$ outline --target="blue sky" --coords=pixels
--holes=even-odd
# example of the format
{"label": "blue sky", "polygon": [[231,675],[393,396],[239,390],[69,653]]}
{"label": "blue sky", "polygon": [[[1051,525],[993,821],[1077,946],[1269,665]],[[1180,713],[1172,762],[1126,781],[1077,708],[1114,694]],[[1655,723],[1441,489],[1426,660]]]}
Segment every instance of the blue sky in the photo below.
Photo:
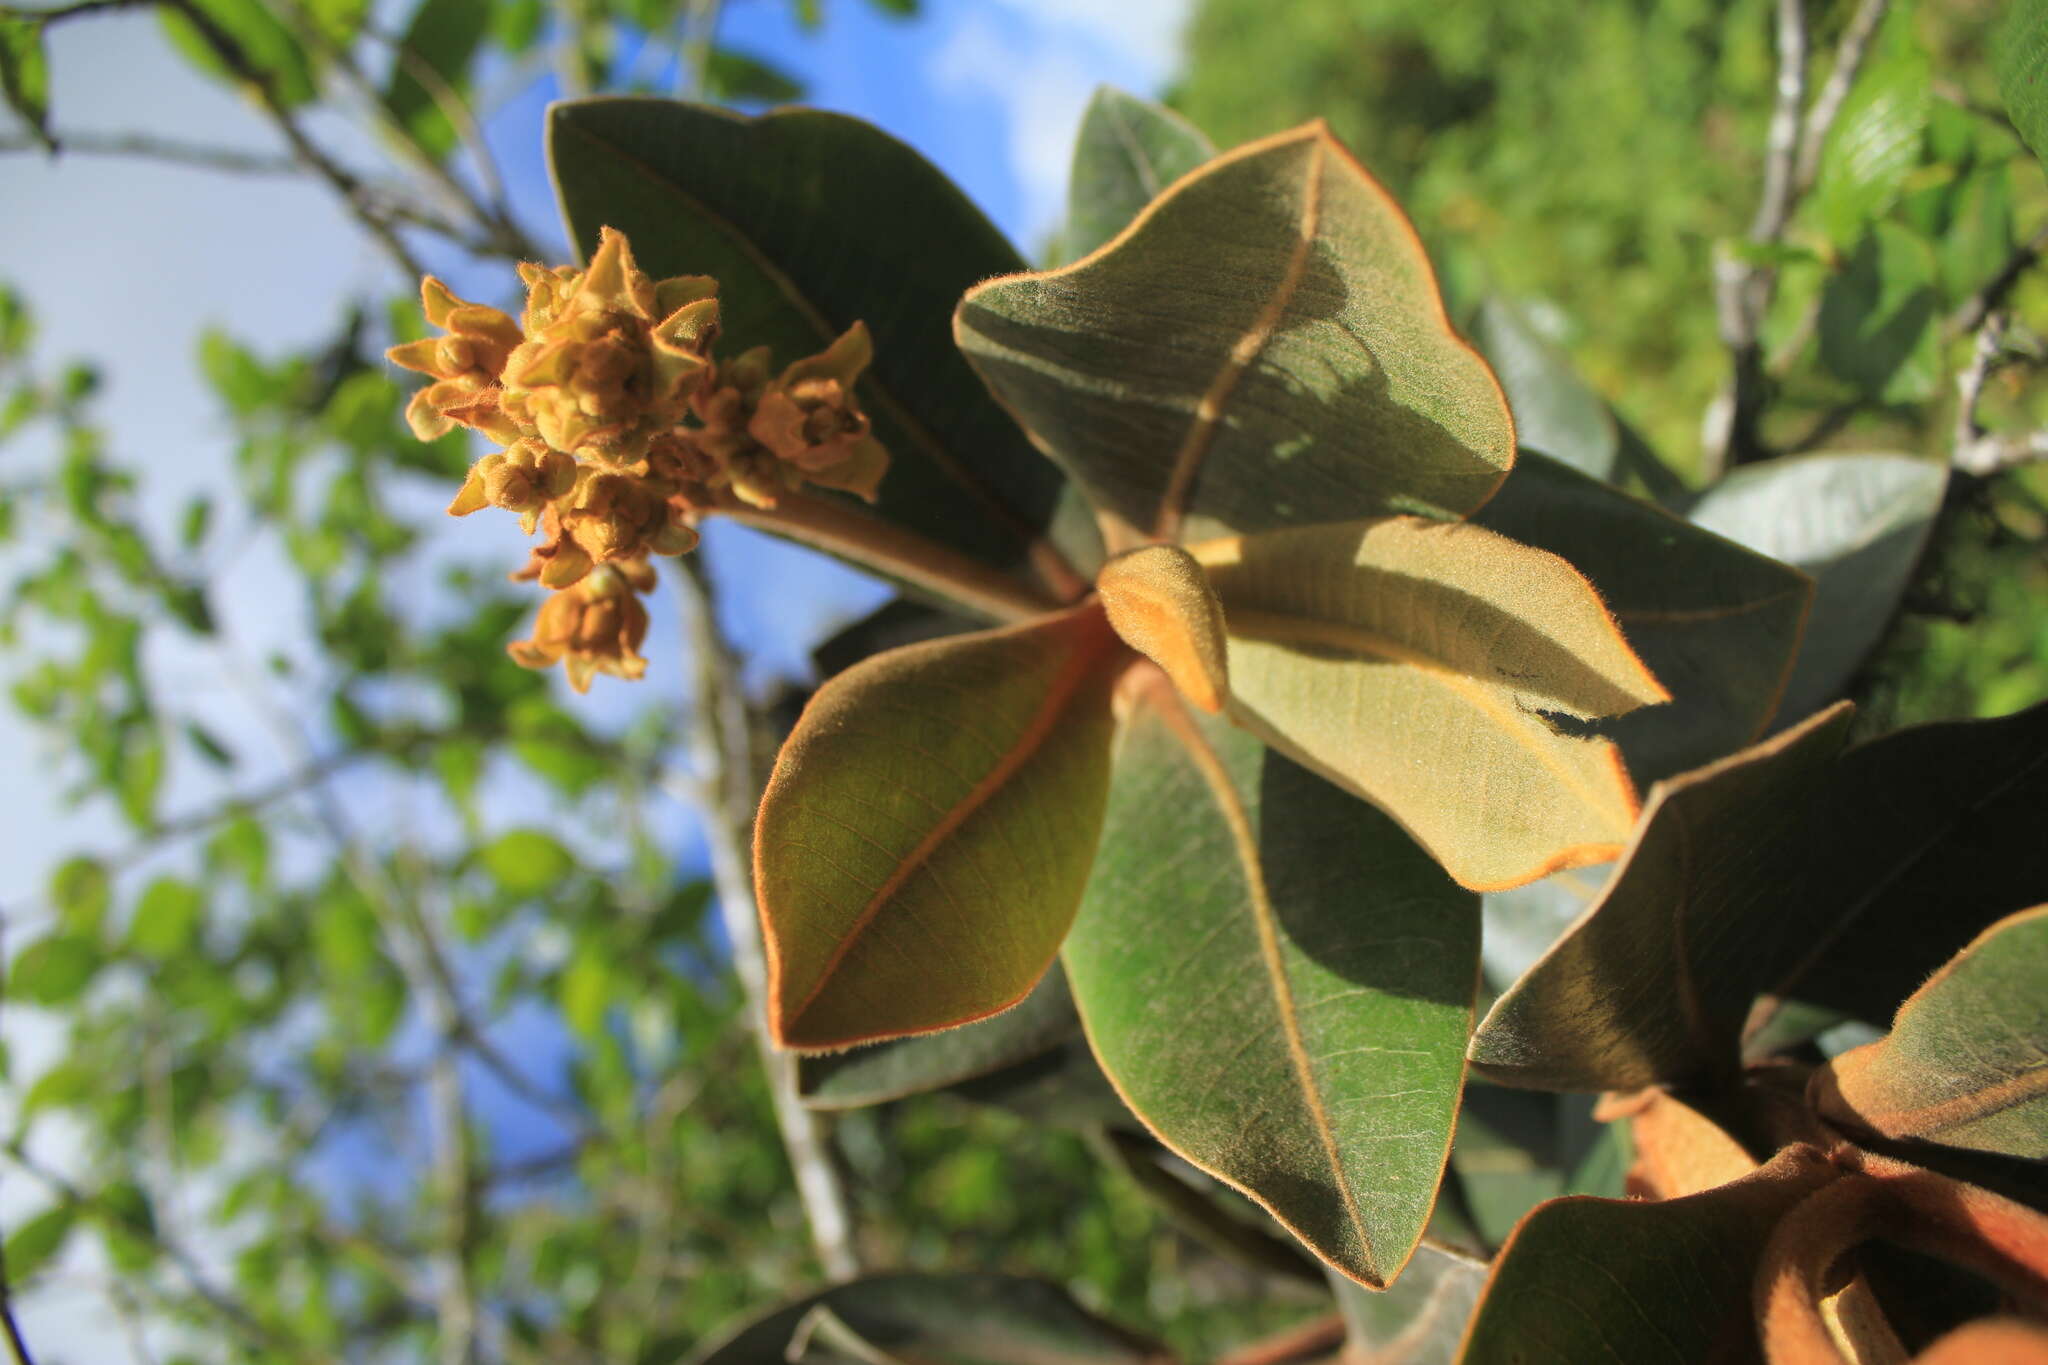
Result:
{"label": "blue sky", "polygon": [[[7,211],[0,215],[0,277],[25,290],[39,316],[43,362],[89,355],[106,369],[102,409],[115,455],[141,467],[147,506],[167,523],[190,492],[225,485],[230,436],[199,380],[193,351],[200,328],[217,325],[263,353],[306,345],[329,334],[347,297],[399,287],[387,261],[335,210],[325,190],[304,181],[229,177],[132,161],[14,156],[0,162]],[[926,0],[924,19],[905,25],[856,0],[831,0],[822,31],[800,32],[781,0],[737,0],[728,6],[727,40],[796,70],[811,84],[809,103],[861,115],[917,147],[954,178],[1029,255],[1061,216],[1067,150],[1088,92],[1103,81],[1151,94],[1171,75],[1186,0]],[[61,27],[53,41],[55,124],[63,130],[129,131],[269,152],[273,141],[229,92],[192,75],[169,52],[152,17],[129,13]],[[755,676],[800,668],[808,636],[882,596],[875,587],[743,533],[713,539],[728,582],[726,613],[756,657]],[[0,826],[0,892],[16,945],[34,929],[19,913],[35,904],[48,870],[64,852],[118,846],[120,832],[104,811],[22,802]],[[94,1287],[95,1266],[74,1263],[24,1305],[30,1336],[51,1360],[125,1359]],[[546,242],[560,241],[540,153],[540,122],[552,91],[543,80],[501,104],[487,128],[520,210]],[[244,657],[304,646],[284,564],[261,546],[239,559],[229,592]],[[233,734],[250,730],[243,701],[222,677],[223,660],[197,654],[151,659],[157,674]],[[16,792],[46,789],[28,781],[62,756],[9,715],[0,715],[0,774]],[[54,1030],[11,1010],[4,1026],[18,1076],[35,1074],[55,1050]],[[482,560],[517,553],[503,526],[478,516],[442,530],[451,553]],[[207,777],[175,772],[166,805],[175,812],[210,796]],[[42,1200],[13,1181],[0,1189],[0,1228]],[[314,125],[355,161],[373,165],[376,154],[339,125]],[[497,278],[430,253],[429,264],[461,282]],[[46,1158],[62,1160],[67,1135],[46,1126],[37,1134]],[[599,692],[578,705],[623,712],[637,699]],[[673,676],[673,641],[659,631],[648,652]],[[25,461],[37,452],[17,443],[5,457]],[[802,609],[790,610],[791,584],[801,584]]]}

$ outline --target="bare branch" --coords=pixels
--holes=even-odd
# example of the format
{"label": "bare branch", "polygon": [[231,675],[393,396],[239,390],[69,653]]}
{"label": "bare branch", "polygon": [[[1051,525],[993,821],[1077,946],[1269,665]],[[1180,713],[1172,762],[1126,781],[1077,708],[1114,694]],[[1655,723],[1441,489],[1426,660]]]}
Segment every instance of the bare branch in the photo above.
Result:
{"label": "bare branch", "polygon": [[[292,178],[308,175],[308,169],[295,159],[256,152],[158,138],[143,134],[86,133],[52,133],[52,139],[60,153],[124,157],[157,160],[232,174]],[[43,143],[27,137],[0,137],[0,152],[44,151]]]}
{"label": "bare branch", "polygon": [[1863,0],[1844,32],[1837,48],[1831,72],[1807,115],[1800,141],[1794,177],[1796,191],[1803,192],[1815,182],[1826,137],[1859,73],[1873,39],[1889,8],[1889,0]]}
{"label": "bare branch", "polygon": [[1974,340],[1971,358],[1958,378],[1959,399],[1951,462],[1956,469],[1979,478],[1989,478],[2024,464],[2048,460],[2048,429],[2003,434],[1987,432],[1977,420],[1977,411],[1987,379],[2000,363],[2008,317],[2002,313],[1993,313],[1986,317]]}
{"label": "bare branch", "polygon": [[[4,1331],[15,1365],[34,1365],[34,1361],[13,1310],[12,1290],[4,1255],[4,1239],[0,1239],[0,1329]],[[4,1006],[5,979],[0,977],[0,1006]],[[0,938],[0,962],[6,962],[4,938]],[[5,916],[0,914],[0,936],[4,936]]]}
{"label": "bare branch", "polygon": [[755,800],[749,719],[736,665],[717,625],[702,549],[681,557],[677,577],[687,647],[695,667],[697,686],[691,726],[693,775],[678,794],[700,809],[716,897],[731,946],[733,964],[747,998],[749,1019],[767,1077],[777,1120],[822,1267],[831,1279],[848,1279],[861,1271],[847,1199],[818,1116],[803,1106],[796,1090],[794,1058],[774,1048],[766,1029],[766,970],[748,848],[747,825]]}

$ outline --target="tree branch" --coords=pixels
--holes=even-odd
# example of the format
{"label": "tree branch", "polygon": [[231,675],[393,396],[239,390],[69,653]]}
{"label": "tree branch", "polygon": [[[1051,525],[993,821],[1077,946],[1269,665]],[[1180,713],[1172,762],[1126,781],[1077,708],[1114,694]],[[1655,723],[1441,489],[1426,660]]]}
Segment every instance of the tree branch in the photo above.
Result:
{"label": "tree branch", "polygon": [[2000,362],[2008,319],[2003,313],[1992,313],[1985,319],[1974,340],[1971,358],[1958,379],[1959,399],[1951,461],[1956,469],[1984,480],[2024,464],[2048,459],[2048,429],[2003,434],[1986,432],[1977,420],[1977,411],[1986,382]]}
{"label": "tree branch", "polygon": [[2026,272],[2039,262],[2044,252],[2048,252],[2048,224],[2043,224],[2027,241],[2016,248],[1992,278],[1956,310],[1947,321],[1946,330],[1950,338],[1980,329],[2000,306]]}
{"label": "tree branch", "polygon": [[[84,133],[52,133],[52,140],[60,153],[129,157],[162,161],[238,175],[300,178],[309,172],[294,158],[229,148],[158,138],[145,134]],[[11,153],[46,150],[41,142],[27,136],[0,137],[0,152]]]}
{"label": "tree branch", "polygon": [[[4,1255],[4,1238],[0,1238],[0,1329],[4,1331],[15,1365],[34,1365],[34,1361],[13,1310],[12,1290]],[[5,917],[0,914],[0,963],[7,963],[4,941]],[[0,1008],[5,1004],[5,973],[0,973]]]}
{"label": "tree branch", "polygon": [[695,666],[697,689],[691,722],[693,773],[681,795],[701,812],[718,906],[747,1003],[749,1020],[768,1081],[777,1120],[822,1267],[831,1279],[847,1279],[861,1271],[847,1200],[818,1116],[803,1106],[796,1090],[794,1058],[775,1049],[766,1031],[766,969],[748,851],[748,825],[756,797],[748,716],[736,665],[717,626],[712,592],[701,548],[681,557],[676,577],[688,648]]}
{"label": "tree branch", "polygon": [[1809,111],[1800,141],[1794,176],[1796,191],[1802,193],[1814,183],[1828,134],[1866,58],[1873,38],[1889,10],[1889,0],[1864,0],[1848,24],[1839,43],[1830,74]]}

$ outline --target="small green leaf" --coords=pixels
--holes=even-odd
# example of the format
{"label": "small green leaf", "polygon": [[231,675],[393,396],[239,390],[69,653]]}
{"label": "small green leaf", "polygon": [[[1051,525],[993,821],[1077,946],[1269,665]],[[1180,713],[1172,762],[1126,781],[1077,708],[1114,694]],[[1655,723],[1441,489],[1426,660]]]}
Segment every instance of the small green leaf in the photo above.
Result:
{"label": "small green leaf", "polygon": [[1513,416],[1518,448],[1539,451],[1600,480],[1612,474],[1622,444],[1618,424],[1604,400],[1579,376],[1562,347],[1536,327],[1522,306],[1496,295],[1483,303],[1474,326],[1474,340],[1492,365],[1506,395]]}
{"label": "small green leaf", "polygon": [[1550,1201],[1529,1213],[1500,1252],[1465,1343],[1459,1365],[1698,1365],[1704,1343],[1725,1344],[1735,1360],[1757,1355],[1750,1305],[1751,1279],[1769,1236],[1784,1213],[1835,1176],[1835,1168],[1811,1147],[1792,1147],[1745,1179],[1696,1195],[1665,1201],[1612,1200],[1573,1196]]}
{"label": "small green leaf", "polygon": [[1128,225],[1173,182],[1215,156],[1215,148],[1201,132],[1175,112],[1106,85],[1097,88],[1083,114],[1070,171],[1067,218],[1061,244],[1065,258],[1071,261],[1095,251]]}
{"label": "small green leaf", "polygon": [[1013,1009],[959,1028],[928,1035],[897,1039],[843,1052],[799,1058],[799,1092],[807,1106],[823,1109],[850,1108],[876,1104],[957,1084],[1040,1056],[1081,1033],[1065,972],[1056,962],[1026,998]]}
{"label": "small green leaf", "polygon": [[[874,341],[874,362],[861,381],[861,396],[891,460],[873,513],[991,566],[1009,570],[1043,557],[1064,482],[987,395],[953,345],[949,322],[959,294],[977,281],[1023,268],[1015,250],[951,182],[910,148],[860,120],[812,110],[781,110],[747,120],[717,108],[650,99],[598,99],[554,105],[548,127],[549,158],[573,239],[588,253],[605,225],[627,233],[641,266],[654,275],[709,274],[719,279],[723,334],[733,345],[769,345],[780,365],[820,351],[856,321],[864,321]],[[1070,546],[1079,574],[1095,568]]]}
{"label": "small green leaf", "polygon": [[1819,322],[1820,356],[1827,369],[1874,400],[1889,403],[1921,402],[1934,395],[1939,374],[1936,265],[1930,245],[1907,228],[1889,221],[1876,222],[1858,244],[1844,268],[1830,277],[1823,291]]}
{"label": "small green leaf", "polygon": [[195,942],[204,925],[205,902],[199,889],[189,882],[167,877],[152,880],[137,900],[127,939],[131,950],[144,956],[160,960],[175,956],[189,949]]}
{"label": "small green leaf", "polygon": [[578,950],[563,973],[558,988],[558,1000],[564,1019],[572,1030],[586,1039],[594,1039],[602,1033],[607,1013],[616,993],[614,978],[608,957],[593,945],[586,945]]}
{"label": "small green leaf", "polygon": [[111,877],[104,863],[92,857],[75,856],[60,864],[51,875],[49,890],[50,899],[68,929],[88,937],[97,935],[111,901]]}
{"label": "small green leaf", "polygon": [[10,1281],[16,1283],[28,1280],[60,1254],[76,1222],[76,1208],[69,1204],[59,1204],[27,1220],[7,1236],[5,1244],[5,1266]]}
{"label": "small green leaf", "polygon": [[1479,950],[1477,905],[1388,819],[1222,721],[1196,717],[1162,681],[1153,684],[1124,727],[1100,856],[1063,954],[1089,1038],[1105,1071],[1147,1126],[1184,1159],[1253,1197],[1326,1262],[1376,1288],[1398,1276],[1426,1225],[1451,1139]]}
{"label": "small green leaf", "polygon": [[123,749],[116,794],[123,813],[138,828],[150,826],[154,822],[156,798],[161,788],[165,769],[166,753],[162,738],[154,726],[144,726],[131,733]]}
{"label": "small green leaf", "polygon": [[491,24],[491,0],[421,0],[397,46],[385,99],[389,112],[432,157],[443,157],[456,145],[457,131],[443,107],[443,98],[461,99],[468,82],[468,71]]}
{"label": "small green leaf", "polygon": [[1276,531],[1195,545],[1225,610],[1233,717],[1290,756],[1390,813],[1466,887],[1495,890],[1616,856],[1635,819],[1638,803],[1615,745],[1593,733],[1595,723],[1668,700],[1583,576],[1563,559],[1472,524],[1401,517]]}
{"label": "small green leaf", "polygon": [[1632,775],[1642,785],[1727,755],[1764,734],[1793,665],[1813,586],[1803,573],[1698,528],[1554,460],[1525,452],[1502,490],[1474,519],[1477,523],[1565,558],[1591,582],[1640,657],[1674,698],[1669,704],[1634,711],[1604,728],[1626,755]]}
{"label": "small green leaf", "polygon": [[1815,578],[1815,593],[1804,638],[1776,718],[1781,722],[1798,721],[1833,699],[1876,644],[1891,619],[1927,541],[1947,487],[1947,467],[1937,462],[1896,455],[1831,455],[1782,459],[1736,469],[1703,495],[1688,514],[1693,523],[1801,569]]}
{"label": "small green leaf", "polygon": [[1161,1358],[1159,1347],[1091,1315],[1054,1284],[1000,1275],[903,1273],[871,1276],[808,1295],[711,1340],[686,1358],[683,1365],[789,1365],[788,1349],[799,1325],[814,1308],[824,1307],[867,1342],[892,1356],[943,1365],[1141,1365]]}
{"label": "small green leaf", "polygon": [[[304,50],[293,35],[260,0],[192,0],[207,25],[238,52],[242,64],[270,89],[281,103],[291,108],[312,101],[318,94]],[[239,85],[245,77],[222,60],[213,43],[183,14],[169,7],[159,7],[159,15],[169,38],[195,68],[232,86]]]}
{"label": "small green leaf", "polygon": [[[1911,40],[1897,44],[1862,70],[1830,129],[1813,192],[1824,226],[1836,246],[1846,249],[1896,201],[1908,174],[1919,162],[1934,103],[1930,65],[1924,50]],[[1910,15],[1901,9],[1887,21],[1894,26],[1910,22]]]}
{"label": "small green leaf", "polygon": [[49,75],[43,40],[43,24],[40,20],[14,14],[0,16],[0,89],[11,107],[48,150],[57,150],[48,129],[49,95]]}
{"label": "small green leaf", "polygon": [[802,98],[805,90],[803,82],[778,65],[737,49],[721,46],[710,51],[704,70],[706,95],[721,102],[782,103]]}
{"label": "small green leaf", "polygon": [[906,647],[866,661],[821,687],[779,755],[756,822],[756,864],[770,969],[769,1024],[785,1047],[824,1049],[964,1024],[1007,1008],[1022,999],[1048,968],[1074,912],[1094,849],[1108,776],[1108,670],[1121,650],[1093,604],[1036,623]]}
{"label": "small green leaf", "polygon": [[2005,9],[2005,18],[1995,37],[1989,42],[2001,97],[2020,135],[2037,156],[2048,162],[2048,0],[2010,0]]}
{"label": "small green leaf", "polygon": [[2048,973],[2048,905],[2000,920],[1901,1005],[1889,1036],[1837,1057],[1815,1077],[1811,1093],[1821,1113],[1837,1122],[1890,1139],[1920,1140],[2034,1160],[2048,1159],[2048,1064],[2043,1064],[2043,1039],[2048,1037],[2048,996],[2040,988]]}
{"label": "small green leaf", "polygon": [[957,340],[997,397],[1103,509],[1142,533],[1198,538],[1402,512],[1455,517],[1472,511],[1493,492],[1514,458],[1512,428],[1500,390],[1484,362],[1451,333],[1427,257],[1402,213],[1320,122],[1228,153],[1175,184],[1110,248],[1064,269],[991,281],[967,292],[956,313]]}
{"label": "small green leaf", "polygon": [[13,999],[47,1008],[59,1008],[75,1000],[91,982],[102,962],[102,954],[92,939],[81,935],[60,933],[40,938],[23,949],[15,958],[8,973],[8,995]]}
{"label": "small green leaf", "polygon": [[479,858],[484,868],[506,892],[516,896],[533,896],[550,889],[570,873],[575,866],[573,856],[559,840],[538,829],[518,829],[500,836],[479,850]]}

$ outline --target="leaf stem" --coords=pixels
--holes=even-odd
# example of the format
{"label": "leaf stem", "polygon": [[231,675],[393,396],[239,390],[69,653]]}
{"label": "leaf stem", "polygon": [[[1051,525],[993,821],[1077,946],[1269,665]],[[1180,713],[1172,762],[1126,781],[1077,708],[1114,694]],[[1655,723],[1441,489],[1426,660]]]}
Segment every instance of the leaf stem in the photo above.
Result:
{"label": "leaf stem", "polygon": [[771,510],[740,505],[720,509],[720,514],[740,523],[776,533],[859,564],[880,575],[942,597],[999,623],[1021,622],[1060,608],[1063,604],[1023,582],[917,534],[822,499],[799,494],[785,494]]}

